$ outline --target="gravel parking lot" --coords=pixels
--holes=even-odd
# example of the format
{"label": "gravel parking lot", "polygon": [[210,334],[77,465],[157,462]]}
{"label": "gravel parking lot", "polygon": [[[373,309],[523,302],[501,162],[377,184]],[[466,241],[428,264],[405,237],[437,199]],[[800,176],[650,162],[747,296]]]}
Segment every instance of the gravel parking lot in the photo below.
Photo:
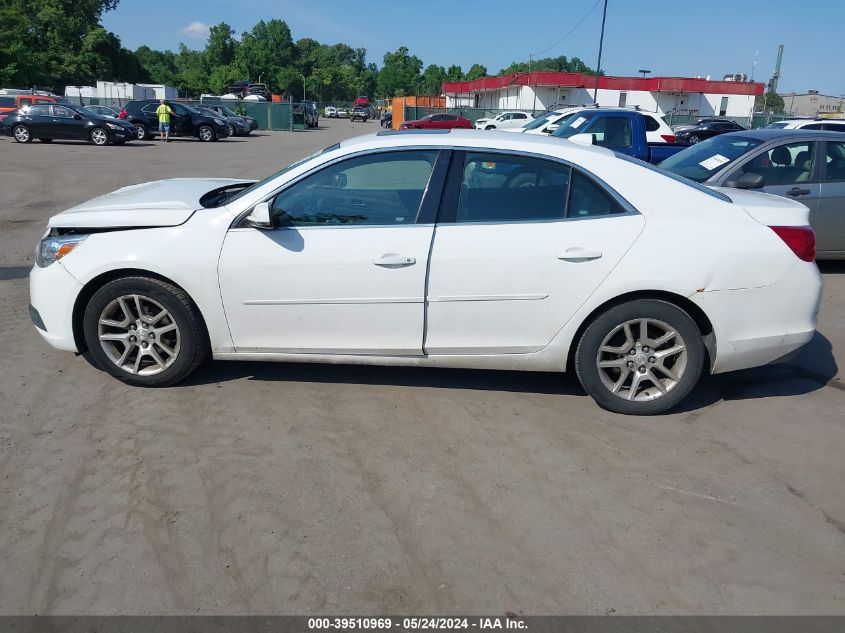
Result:
{"label": "gravel parking lot", "polygon": [[374,613],[665,614],[845,614],[845,394],[840,363],[845,362],[845,265],[824,265],[825,290],[819,333],[792,363],[708,378],[679,412],[653,418],[623,417],[600,410],[569,376],[510,372],[210,362],[179,387],[155,391],[127,387],[92,368],[83,358],[56,351],[44,344],[29,322],[27,278],[33,250],[50,214],[127,184],[175,176],[262,177],[296,159],[348,136],[379,129],[376,122],[321,121],[321,130],[256,135],[208,144],[187,140],[103,148],[74,143],[20,145],[0,139],[0,614],[259,614]]}

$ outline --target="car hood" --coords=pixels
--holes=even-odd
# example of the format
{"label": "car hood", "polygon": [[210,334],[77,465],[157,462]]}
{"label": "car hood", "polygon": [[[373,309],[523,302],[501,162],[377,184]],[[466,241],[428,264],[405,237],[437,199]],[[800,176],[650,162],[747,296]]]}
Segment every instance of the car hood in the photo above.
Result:
{"label": "car hood", "polygon": [[201,206],[200,199],[205,193],[217,188],[248,181],[237,179],[207,178],[180,178],[130,185],[80,204],[50,218],[47,226],[61,228],[103,228],[173,226],[182,224]]}

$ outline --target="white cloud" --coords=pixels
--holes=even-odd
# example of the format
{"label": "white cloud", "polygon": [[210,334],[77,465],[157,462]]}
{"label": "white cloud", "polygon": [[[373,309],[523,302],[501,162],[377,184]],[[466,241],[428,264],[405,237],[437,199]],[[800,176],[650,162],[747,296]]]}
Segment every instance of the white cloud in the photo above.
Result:
{"label": "white cloud", "polygon": [[210,28],[208,24],[198,21],[193,21],[181,30],[182,33],[192,38],[203,39],[208,37]]}

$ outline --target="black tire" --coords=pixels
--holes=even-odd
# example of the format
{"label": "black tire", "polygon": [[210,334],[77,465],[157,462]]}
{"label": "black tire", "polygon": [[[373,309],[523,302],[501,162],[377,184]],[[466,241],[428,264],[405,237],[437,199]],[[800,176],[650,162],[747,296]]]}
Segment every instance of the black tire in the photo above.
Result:
{"label": "black tire", "polygon": [[233,125],[229,124],[227,127],[228,135],[229,137],[233,137],[237,135],[236,134],[235,129]]}
{"label": "black tire", "polygon": [[[89,301],[83,316],[83,333],[90,357],[99,368],[127,384],[146,387],[165,387],[175,385],[183,380],[196,369],[208,355],[209,347],[207,333],[199,310],[184,290],[164,281],[140,276],[121,278],[108,283],[98,290]],[[120,297],[128,295],[142,295],[160,304],[169,312],[178,329],[180,339],[177,353],[171,364],[158,373],[147,375],[132,373],[118,366],[107,354],[100,342],[98,329],[101,314],[106,307]]]}
{"label": "black tire", "polygon": [[31,131],[28,126],[24,125],[15,125],[12,130],[12,135],[16,142],[21,143],[31,143],[32,139],[32,135]]}
{"label": "black tire", "polygon": [[104,129],[99,127],[94,127],[89,134],[89,141],[93,144],[100,146],[104,146],[109,144],[109,138],[108,131]]}
{"label": "black tire", "polygon": [[496,126],[492,125],[489,125],[484,128],[486,130],[491,130],[496,129]]}
{"label": "black tire", "polygon": [[50,143],[54,140],[51,138],[41,138],[38,140],[42,143]]}
{"label": "black tire", "polygon": [[201,125],[197,130],[197,138],[202,142],[214,141],[218,138],[214,131],[212,127],[205,125]]}
{"label": "black tire", "polygon": [[147,127],[143,124],[135,124],[136,128],[136,132],[138,140],[146,140],[150,137],[150,133]]}
{"label": "black tire", "polygon": [[[584,389],[602,408],[615,412],[630,415],[650,415],[663,412],[677,405],[688,395],[698,381],[704,369],[706,354],[701,331],[688,313],[671,303],[654,299],[635,299],[612,307],[596,316],[586,329],[578,342],[574,359],[575,371]],[[634,392],[653,399],[630,400],[614,393],[602,379],[598,365],[598,356],[606,337],[623,324],[636,319],[648,319],[666,324],[682,339],[686,350],[685,364],[682,368],[674,367],[680,372],[679,379],[660,396],[653,382],[646,382],[652,386]],[[635,367],[637,363],[652,363],[655,350],[647,350],[643,355],[638,348],[629,362]],[[674,382],[662,373],[659,366],[651,366],[668,384]],[[628,364],[628,353],[611,354]],[[633,376],[642,369],[631,368],[626,375]],[[670,339],[669,347],[676,345],[677,339]],[[670,363],[674,357],[679,362],[680,356],[669,356]],[[606,376],[615,370],[606,368]]]}

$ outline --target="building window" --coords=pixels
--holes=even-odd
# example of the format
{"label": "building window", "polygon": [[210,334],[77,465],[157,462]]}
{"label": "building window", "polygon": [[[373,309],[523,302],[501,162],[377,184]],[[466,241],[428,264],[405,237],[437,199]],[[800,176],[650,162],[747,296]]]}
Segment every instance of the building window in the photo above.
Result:
{"label": "building window", "polygon": [[722,97],[721,100],[720,107],[719,116],[725,116],[727,111],[728,103],[728,97]]}
{"label": "building window", "polygon": [[619,101],[618,103],[619,107],[624,107],[626,106],[627,98],[627,92],[620,92],[619,95]]}

